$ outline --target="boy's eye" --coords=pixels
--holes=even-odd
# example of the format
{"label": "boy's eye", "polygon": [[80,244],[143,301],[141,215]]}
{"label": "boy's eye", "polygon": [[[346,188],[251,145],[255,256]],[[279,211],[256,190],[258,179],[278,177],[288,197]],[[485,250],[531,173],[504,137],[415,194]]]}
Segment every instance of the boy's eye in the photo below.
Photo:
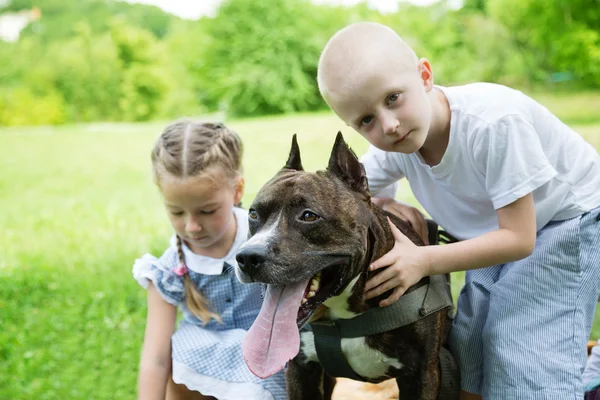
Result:
{"label": "boy's eye", "polygon": [[386,101],[387,105],[389,105],[393,103],[398,99],[399,95],[398,93],[393,93],[387,97]]}
{"label": "boy's eye", "polygon": [[368,125],[373,119],[373,117],[371,116],[366,116],[362,118],[361,123],[363,125]]}
{"label": "boy's eye", "polygon": [[216,209],[207,211],[205,210],[201,211],[201,214],[205,215],[209,215],[214,213],[215,211],[216,213]]}
{"label": "boy's eye", "polygon": [[170,213],[174,216],[182,216],[183,214],[183,212],[181,211],[171,211]]}
{"label": "boy's eye", "polygon": [[316,214],[310,211],[304,211],[300,219],[303,221],[308,222],[313,222],[319,219],[320,217]]}
{"label": "boy's eye", "polygon": [[256,220],[258,217],[258,215],[256,211],[257,210],[251,209],[248,211],[248,215],[250,219]]}

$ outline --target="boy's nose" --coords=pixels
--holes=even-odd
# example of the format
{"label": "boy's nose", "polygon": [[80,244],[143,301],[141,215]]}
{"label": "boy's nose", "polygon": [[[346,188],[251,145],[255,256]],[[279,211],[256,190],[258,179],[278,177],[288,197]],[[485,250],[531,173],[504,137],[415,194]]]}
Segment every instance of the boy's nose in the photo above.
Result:
{"label": "boy's nose", "polygon": [[382,124],[383,132],[386,135],[393,135],[396,131],[399,126],[399,122],[396,118],[390,117],[389,117],[382,120]]}

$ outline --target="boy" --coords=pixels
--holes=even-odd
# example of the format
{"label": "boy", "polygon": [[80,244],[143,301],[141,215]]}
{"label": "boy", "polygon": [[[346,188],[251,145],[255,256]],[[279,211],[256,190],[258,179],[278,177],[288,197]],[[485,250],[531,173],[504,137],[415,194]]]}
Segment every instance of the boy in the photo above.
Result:
{"label": "boy", "polygon": [[412,49],[391,29],[375,23],[357,23],[342,29],[330,39],[319,60],[318,81],[320,92],[334,112],[373,145],[362,159],[375,202],[410,222],[424,236],[424,218],[413,209],[394,202],[395,182],[406,176],[417,200],[440,225],[463,241],[445,246],[416,247],[394,229],[396,246],[372,265],[372,269],[388,267],[367,283],[365,296],[369,299],[393,288],[393,294],[380,305],[391,304],[423,276],[467,270],[465,286],[461,292],[449,344],[461,368],[462,399],[583,399],[582,373],[586,360],[586,345],[600,288],[600,158],[595,149],[543,107],[520,92],[498,85],[480,83],[448,88],[434,86],[431,62],[417,57]]}

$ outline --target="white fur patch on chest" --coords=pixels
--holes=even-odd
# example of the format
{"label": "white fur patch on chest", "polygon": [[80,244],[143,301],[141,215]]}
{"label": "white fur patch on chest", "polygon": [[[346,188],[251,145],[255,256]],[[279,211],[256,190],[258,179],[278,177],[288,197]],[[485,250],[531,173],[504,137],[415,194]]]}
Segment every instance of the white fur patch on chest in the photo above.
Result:
{"label": "white fur patch on chest", "polygon": [[[365,338],[341,338],[341,344],[342,352],[347,360],[351,368],[358,374],[364,377],[373,379],[381,377],[385,375],[390,366],[399,369],[403,366],[397,359],[390,357],[375,349],[367,346]],[[341,295],[329,299],[323,303],[328,309],[328,316],[331,320],[352,318],[358,314],[348,311],[348,299],[351,295],[358,278],[352,280]],[[315,345],[314,336],[313,332],[301,332],[301,350],[308,360],[318,362],[318,358]]]}
{"label": "white fur patch on chest", "polygon": [[338,296],[327,299],[323,304],[328,308],[328,317],[333,320],[342,318],[347,319],[352,318],[357,315],[357,314],[348,310],[348,299],[352,294],[355,285],[359,277],[358,276],[351,281],[340,295]]}
{"label": "white fur patch on chest", "polygon": [[[358,375],[368,378],[376,379],[384,376],[390,367],[400,369],[403,365],[396,359],[388,356],[377,350],[367,346],[365,338],[342,338],[341,343],[342,351],[350,366]],[[301,332],[301,350],[308,360],[318,362],[318,358],[314,340],[314,336],[312,332]]]}

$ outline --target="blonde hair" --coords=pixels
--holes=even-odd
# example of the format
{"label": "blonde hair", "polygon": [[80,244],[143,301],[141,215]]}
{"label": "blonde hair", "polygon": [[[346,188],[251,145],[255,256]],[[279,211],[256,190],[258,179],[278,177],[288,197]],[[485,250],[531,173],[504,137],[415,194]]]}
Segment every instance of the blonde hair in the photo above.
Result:
{"label": "blonde hair", "polygon": [[[154,180],[159,188],[161,181],[166,175],[170,177],[183,178],[195,177],[202,174],[212,174],[217,173],[233,182],[241,176],[243,148],[242,141],[238,135],[221,123],[203,123],[186,120],[181,120],[168,125],[156,142],[151,154]],[[201,320],[203,324],[207,324],[213,318],[221,323],[221,317],[210,309],[208,302],[201,292],[195,287],[188,273],[185,273],[184,280],[186,303],[190,311]],[[185,265],[185,259],[182,247],[182,241],[177,234],[177,248],[179,261]]]}

